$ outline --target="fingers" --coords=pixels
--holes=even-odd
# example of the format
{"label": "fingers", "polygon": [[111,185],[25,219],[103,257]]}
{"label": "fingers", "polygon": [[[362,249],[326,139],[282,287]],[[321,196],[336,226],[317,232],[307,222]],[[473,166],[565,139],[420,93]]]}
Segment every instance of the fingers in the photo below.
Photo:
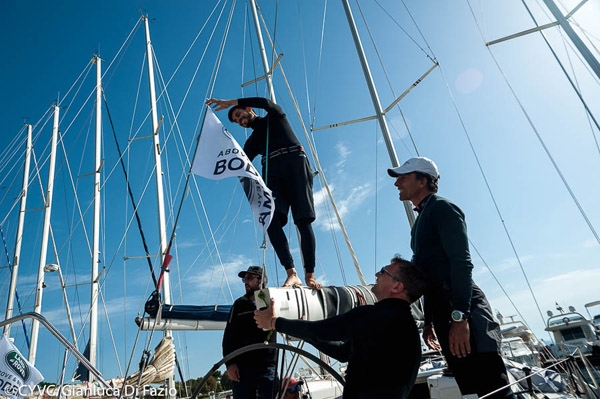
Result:
{"label": "fingers", "polygon": [[425,338],[425,343],[430,349],[435,350],[440,350],[441,348],[435,337],[436,336],[431,336],[426,339]]}
{"label": "fingers", "polygon": [[454,342],[451,346],[451,353],[455,356],[461,358],[466,357],[470,352],[470,348],[467,347],[470,345],[463,343],[465,342]]}
{"label": "fingers", "polygon": [[254,310],[254,319],[257,325],[257,327],[266,330],[272,330],[271,321],[274,317],[274,300],[272,297],[270,300],[270,307],[266,309],[262,310]]}
{"label": "fingers", "polygon": [[238,365],[233,364],[228,367],[226,371],[231,381],[239,382],[240,378],[239,374],[239,370],[237,366]]}
{"label": "fingers", "polygon": [[215,111],[219,111],[225,109],[226,109],[235,104],[233,100],[221,100],[219,99],[211,98],[205,101],[206,105],[211,106]]}
{"label": "fingers", "polygon": [[468,339],[460,339],[460,337],[454,337],[450,336],[450,350],[453,355],[457,357],[461,358],[465,357],[469,355],[471,351],[470,347],[470,343]]}
{"label": "fingers", "polygon": [[434,350],[439,351],[441,348],[437,340],[433,339],[430,339],[426,341],[426,345],[431,349]]}
{"label": "fingers", "polygon": [[267,314],[268,310],[256,310],[254,313],[254,317],[257,327],[263,329],[267,330],[270,328],[269,324],[270,320],[270,316]]}
{"label": "fingers", "polygon": [[470,328],[468,322],[464,321],[458,323],[452,322],[450,329],[449,336],[449,345],[451,353],[455,356],[460,358],[465,357],[469,355],[471,351],[470,342]]}

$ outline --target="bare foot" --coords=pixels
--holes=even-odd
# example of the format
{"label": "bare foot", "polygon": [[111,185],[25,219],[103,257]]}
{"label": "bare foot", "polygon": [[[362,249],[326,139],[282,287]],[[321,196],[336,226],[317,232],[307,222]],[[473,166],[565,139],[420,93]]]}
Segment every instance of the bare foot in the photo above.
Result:
{"label": "bare foot", "polygon": [[297,274],[295,268],[290,269],[286,270],[287,274],[287,277],[285,282],[283,286],[284,287],[302,286],[302,283]]}
{"label": "bare foot", "polygon": [[307,286],[315,289],[319,290],[322,288],[322,284],[317,281],[314,273],[306,273],[305,275],[305,279]]}

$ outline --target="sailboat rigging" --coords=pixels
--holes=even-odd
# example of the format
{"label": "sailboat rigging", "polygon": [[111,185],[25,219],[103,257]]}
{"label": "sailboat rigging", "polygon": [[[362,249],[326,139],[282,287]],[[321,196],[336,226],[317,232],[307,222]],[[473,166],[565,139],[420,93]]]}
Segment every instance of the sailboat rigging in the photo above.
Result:
{"label": "sailboat rigging", "polygon": [[[120,364],[115,367],[102,349],[95,364],[107,375],[129,375],[120,365],[138,362],[123,353],[132,353],[132,320],[137,317],[142,329],[204,329],[194,320],[189,328],[172,324],[183,315],[167,313],[179,304],[199,305],[222,319],[201,333],[172,332],[178,355],[187,377],[202,375],[206,369],[196,357],[183,351],[198,339],[206,343],[192,350],[212,363],[219,358],[219,331],[237,287],[228,279],[239,266],[266,261],[273,281],[279,280],[277,263],[259,249],[259,234],[237,182],[210,183],[191,177],[188,189],[185,182],[203,113],[201,104],[214,93],[237,97],[250,69],[264,69],[241,94],[271,95],[288,111],[296,129],[312,125],[305,141],[316,148],[321,173],[329,183],[315,192],[319,206],[318,271],[328,285],[351,286],[368,282],[381,257],[397,251],[409,256],[405,217],[399,217],[396,196],[380,172],[415,152],[438,159],[447,196],[460,199],[469,217],[469,228],[477,249],[499,282],[511,281],[512,302],[527,309],[524,313],[531,319],[531,303],[521,284],[510,280],[515,262],[528,271],[533,292],[542,304],[555,286],[541,276],[564,275],[567,263],[581,272],[565,275],[572,280],[586,273],[593,279],[597,245],[582,244],[597,224],[596,187],[589,187],[599,170],[593,140],[599,129],[592,113],[598,103],[598,90],[578,73],[588,67],[573,66],[591,127],[574,122],[582,107],[561,91],[561,100],[550,101],[550,83],[563,84],[546,67],[536,71],[532,63],[508,60],[509,47],[521,49],[536,39],[532,35],[492,47],[524,108],[534,109],[527,117],[540,127],[546,146],[570,187],[585,214],[589,230],[573,228],[581,220],[558,183],[543,170],[548,162],[539,156],[539,148],[524,132],[529,130],[521,115],[504,111],[513,108],[509,93],[489,62],[470,55],[486,52],[470,19],[481,15],[462,4],[445,15],[425,4],[404,9],[399,2],[368,8],[346,2],[326,4],[323,16],[305,6],[261,4],[261,8],[240,18],[239,7],[217,0],[200,12],[207,22],[170,23],[179,38],[166,43],[160,16],[153,42],[146,38],[146,56],[133,43],[120,46],[104,74],[103,101],[96,96],[94,107],[105,101],[117,140],[125,149],[116,157],[104,149],[99,159],[82,139],[93,126],[91,115],[103,112],[75,106],[75,94],[86,96],[96,84],[78,82],[57,104],[56,135],[57,175],[73,167],[72,177],[56,179],[49,231],[31,229],[48,200],[43,176],[49,173],[50,153],[43,145],[52,116],[47,115],[30,125],[31,144],[26,144],[26,126],[2,152],[2,233],[19,239],[5,246],[11,255],[19,253],[12,244],[19,243],[22,255],[6,262],[19,273],[18,289],[25,311],[32,310],[32,286],[44,294],[43,315],[74,332],[73,342],[86,342],[96,334],[83,328],[91,305],[98,304],[98,347],[113,347]],[[274,15],[277,34],[266,36],[274,49],[271,65],[265,53],[253,60],[245,46],[245,35],[231,33],[245,27],[245,18],[258,22]],[[340,250],[335,237],[340,228],[331,226],[324,194],[328,189],[337,200],[338,213],[365,273],[362,280],[333,265],[354,261]],[[169,289],[163,293],[159,321],[143,318],[143,302],[155,288],[144,264],[151,263],[160,271],[168,254],[173,256],[168,272],[161,273]],[[7,176],[16,174],[8,165],[25,165],[13,157],[16,151],[32,153],[31,175],[14,192]],[[411,50],[412,39],[385,29],[384,22],[400,22],[408,28],[410,20],[422,21],[425,30],[404,28],[432,40]],[[478,280],[486,287],[495,308],[513,307],[491,280],[489,272],[481,269]],[[373,60],[396,66],[390,77],[390,87],[408,88],[399,96],[372,83],[385,81],[386,73]],[[133,200],[122,201],[108,193],[116,189],[126,196],[118,163],[125,163]],[[89,194],[97,189],[105,210],[93,221],[90,195],[83,199],[84,183]],[[73,327],[67,326],[62,291],[67,292],[76,315]],[[206,44],[208,50],[185,48],[190,26],[202,26],[192,42]],[[56,275],[38,271],[49,263],[59,264],[66,281],[57,283]],[[500,223],[488,201],[485,185],[494,187],[494,200],[502,210]],[[32,356],[45,364],[63,356],[45,349]],[[345,18],[354,11],[366,22],[347,31]],[[164,185],[164,198],[150,206],[150,187]],[[93,164],[68,163],[63,159],[77,153],[97,161]],[[307,26],[304,43],[297,45],[297,14]],[[505,5],[492,4],[477,11],[505,16]],[[120,73],[125,64],[141,70],[138,80]],[[7,326],[4,333],[13,335],[27,353],[22,332]],[[138,216],[148,241],[143,245],[133,227]],[[19,312],[12,289],[5,318]],[[362,27],[372,41],[346,40]],[[100,242],[76,236],[99,228]],[[13,218],[20,206],[24,232],[19,234]],[[152,73],[156,94],[147,94],[144,82]],[[66,191],[78,192],[78,201],[61,199]],[[47,343],[48,335],[42,330],[32,343]],[[363,51],[361,66],[355,66],[356,46]],[[486,36],[500,37],[494,20]],[[370,70],[372,82],[365,85],[359,75]],[[42,261],[42,250],[55,246],[55,251]],[[503,223],[515,242],[506,245]],[[241,141],[244,133],[233,126],[230,131]],[[332,26],[343,33],[345,41],[333,36]],[[208,54],[219,54],[219,71]],[[527,47],[533,60],[545,55]],[[454,107],[462,110],[459,117],[445,110]],[[193,66],[180,62],[175,55],[182,54]],[[527,205],[514,202],[514,195],[526,199]],[[183,75],[195,76],[196,81],[186,84]],[[149,36],[148,18],[140,21]],[[301,95],[286,97],[283,88]],[[175,223],[179,205],[183,222]],[[96,285],[98,294],[83,294]],[[437,56],[427,54],[428,48],[437,48]],[[585,170],[587,184],[577,181]],[[469,138],[456,133],[469,128]],[[32,259],[36,262],[36,273],[30,272]],[[408,134],[414,146],[403,144]],[[368,205],[366,198],[374,199],[378,206]],[[530,77],[521,81],[516,70]],[[390,159],[378,156],[388,149]],[[437,87],[445,86],[453,99]],[[76,146],[68,143],[71,138],[80,140]],[[589,8],[579,5],[577,15]],[[85,177],[93,167],[94,179]],[[137,140],[146,133],[152,140]],[[89,271],[89,263],[102,269]],[[388,130],[383,144],[379,136]],[[335,125],[337,129],[314,128]],[[568,146],[563,135],[569,131]],[[162,73],[174,71],[167,79]]]}

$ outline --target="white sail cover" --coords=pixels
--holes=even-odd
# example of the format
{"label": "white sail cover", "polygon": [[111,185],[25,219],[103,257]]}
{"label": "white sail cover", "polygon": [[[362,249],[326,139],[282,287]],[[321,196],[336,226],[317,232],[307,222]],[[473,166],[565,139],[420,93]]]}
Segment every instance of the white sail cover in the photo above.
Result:
{"label": "white sail cover", "polygon": [[274,299],[275,313],[279,316],[290,319],[301,319],[313,321],[321,320],[344,313],[358,306],[377,303],[377,299],[371,291],[371,286],[345,286],[339,287],[331,286],[318,290],[303,286],[285,287],[266,288],[255,293],[256,303],[257,308],[264,308],[269,306],[271,297]]}

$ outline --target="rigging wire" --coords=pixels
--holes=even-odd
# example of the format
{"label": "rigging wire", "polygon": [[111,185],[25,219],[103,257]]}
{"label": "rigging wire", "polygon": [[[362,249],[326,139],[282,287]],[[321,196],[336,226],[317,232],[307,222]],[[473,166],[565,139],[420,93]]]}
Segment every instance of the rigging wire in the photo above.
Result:
{"label": "rigging wire", "polygon": [[[492,51],[487,47],[490,54],[515,100],[521,109],[532,129],[553,165],[577,206],[583,214],[589,226],[600,243],[600,237],[598,237],[569,186],[549,151],[530,117],[517,95]],[[536,297],[519,256],[518,255],[507,226],[503,218],[488,181],[483,172],[483,169],[474,150],[473,144],[467,134],[468,140],[477,162],[497,212],[500,218],[507,237],[519,264],[519,266],[524,277],[541,319],[545,320]],[[472,8],[469,0],[466,1],[474,19],[479,32],[485,42],[481,28]],[[462,119],[459,115],[464,132],[467,133]],[[453,98],[453,104],[456,106]]]}
{"label": "rigging wire", "polygon": [[[308,86],[307,89],[307,102],[309,103],[309,107],[308,112],[311,132],[313,131],[314,125],[316,118],[317,100],[318,98],[316,94],[318,93],[320,81],[321,68],[323,57],[324,37],[325,27],[325,23],[327,12],[327,8],[328,2],[329,1],[325,0],[323,8],[319,45],[317,68],[316,80],[315,87],[315,99],[313,103],[314,105],[311,111],[310,104],[310,97],[308,94]],[[305,71],[305,80],[307,81],[306,73]],[[306,65],[306,59],[307,58],[303,57],[305,61]],[[304,45],[303,47],[303,54],[304,52]]]}
{"label": "rigging wire", "polygon": [[[373,36],[369,25],[366,20],[365,16],[359,1],[357,0],[357,4],[368,34],[377,56],[378,60],[386,78],[386,80],[394,98],[398,98],[392,85],[390,77],[388,72],[384,65],[382,58]],[[419,155],[419,152],[405,115],[399,103],[395,106],[397,106],[405,128],[411,140],[415,152]],[[392,18],[392,19],[409,38],[415,43],[414,39]],[[437,64],[437,61],[426,53],[426,55],[433,63]],[[402,137],[398,134],[402,143],[406,146]],[[420,46],[418,47],[424,52],[425,52]]]}
{"label": "rigging wire", "polygon": [[[355,268],[358,277],[361,282],[361,284],[366,285],[366,281],[363,274],[357,259],[356,254],[351,243],[343,222],[338,208],[335,202],[329,186],[326,179],[318,157],[316,149],[314,144],[302,117],[298,103],[292,91],[283,67],[282,63],[279,63],[278,65],[290,98],[292,102],[299,121],[308,143],[315,165],[320,176],[337,219],[338,224],[343,235]],[[271,38],[267,29],[266,28],[266,24],[261,13],[261,20],[266,30],[268,39],[273,47],[275,45]],[[338,259],[342,259],[341,258],[338,251]],[[343,269],[341,264],[339,269]]]}
{"label": "rigging wire", "polygon": [[[480,162],[468,132],[451,91],[446,78],[442,69],[440,67],[440,73],[441,73],[451,100],[461,124],[463,131],[466,136],[475,159],[486,184],[488,190],[496,208],[496,210],[501,220],[505,230],[505,232],[512,247],[515,254],[527,281],[527,276],[526,276],[519,257],[509,232],[504,222],[504,220],[498,206],[482,166]],[[431,57],[420,45],[419,47],[433,62],[437,63],[437,59],[431,50],[431,48],[415,21],[403,0],[403,4],[410,17],[413,21],[427,47],[431,53]],[[414,139],[413,144],[418,152]],[[538,311],[541,313],[538,304]],[[410,136],[412,140],[412,135],[410,135]],[[484,264],[488,265],[484,262]]]}
{"label": "rigging wire", "polygon": [[[597,123],[595,118],[591,112],[586,112],[586,115],[590,129],[592,137],[596,146],[598,152],[600,155],[600,146],[592,124],[594,123],[598,128],[600,132],[600,127],[598,127]],[[563,37],[563,43],[565,51],[573,77],[573,84],[575,84],[577,88],[577,92],[580,93],[581,89],[579,82],[575,73],[573,62],[571,58],[570,54],[567,49],[567,41],[566,42]],[[587,103],[584,103],[584,108],[588,109],[587,108]],[[580,61],[583,61],[580,56]],[[580,99],[583,100],[580,95]]]}
{"label": "rigging wire", "polygon": [[[537,138],[552,164],[583,218],[598,243],[600,244],[600,237],[596,231],[578,199],[568,183],[562,172],[549,150],[539,132],[518,97],[514,89],[508,80],[498,61],[490,49],[489,52],[518,104],[525,116]],[[580,94],[565,70],[562,64],[558,59],[556,54],[547,41],[545,36],[541,31],[540,33],[550,48],[555,58],[571,84],[577,95],[581,98]],[[582,101],[584,106],[594,120],[595,121],[591,112],[583,100]],[[537,23],[526,4],[524,5],[530,14],[536,25]],[[475,16],[468,0],[467,1],[474,18]],[[479,25],[476,20],[477,27],[479,27]]]}
{"label": "rigging wire", "polygon": [[[572,66],[572,71],[575,78],[573,79],[566,69],[566,68],[551,45],[544,31],[540,31],[539,33],[565,76],[585,109],[589,124],[593,122],[593,123],[598,131],[600,131],[600,125],[591,111],[582,95]],[[525,2],[524,0],[521,0],[530,17],[537,28],[539,25],[531,10]],[[585,213],[583,213],[584,218],[592,230],[598,242],[600,243],[600,239],[593,229]],[[600,155],[600,147],[598,143],[598,139],[594,133],[593,127],[591,133],[599,153]],[[562,30],[559,30],[563,43],[567,43],[562,35]],[[582,61],[583,65],[590,71],[588,64]],[[578,204],[578,202],[575,198],[576,204]],[[583,212],[581,208],[579,212]],[[559,175],[562,175],[559,170]],[[542,145],[545,146],[542,141]]]}
{"label": "rigging wire", "polygon": [[150,252],[142,225],[138,210],[138,206],[134,197],[129,180],[127,169],[123,160],[123,152],[122,152],[117,138],[116,131],[112,117],[104,91],[102,95],[103,100],[111,128],[111,130],[118,155],[119,162],[122,168],[129,198],[133,207],[133,217],[135,220],[137,225],[144,251],[145,256],[144,257],[147,261],[152,279],[155,288],[157,288],[158,283],[150,257]]}

